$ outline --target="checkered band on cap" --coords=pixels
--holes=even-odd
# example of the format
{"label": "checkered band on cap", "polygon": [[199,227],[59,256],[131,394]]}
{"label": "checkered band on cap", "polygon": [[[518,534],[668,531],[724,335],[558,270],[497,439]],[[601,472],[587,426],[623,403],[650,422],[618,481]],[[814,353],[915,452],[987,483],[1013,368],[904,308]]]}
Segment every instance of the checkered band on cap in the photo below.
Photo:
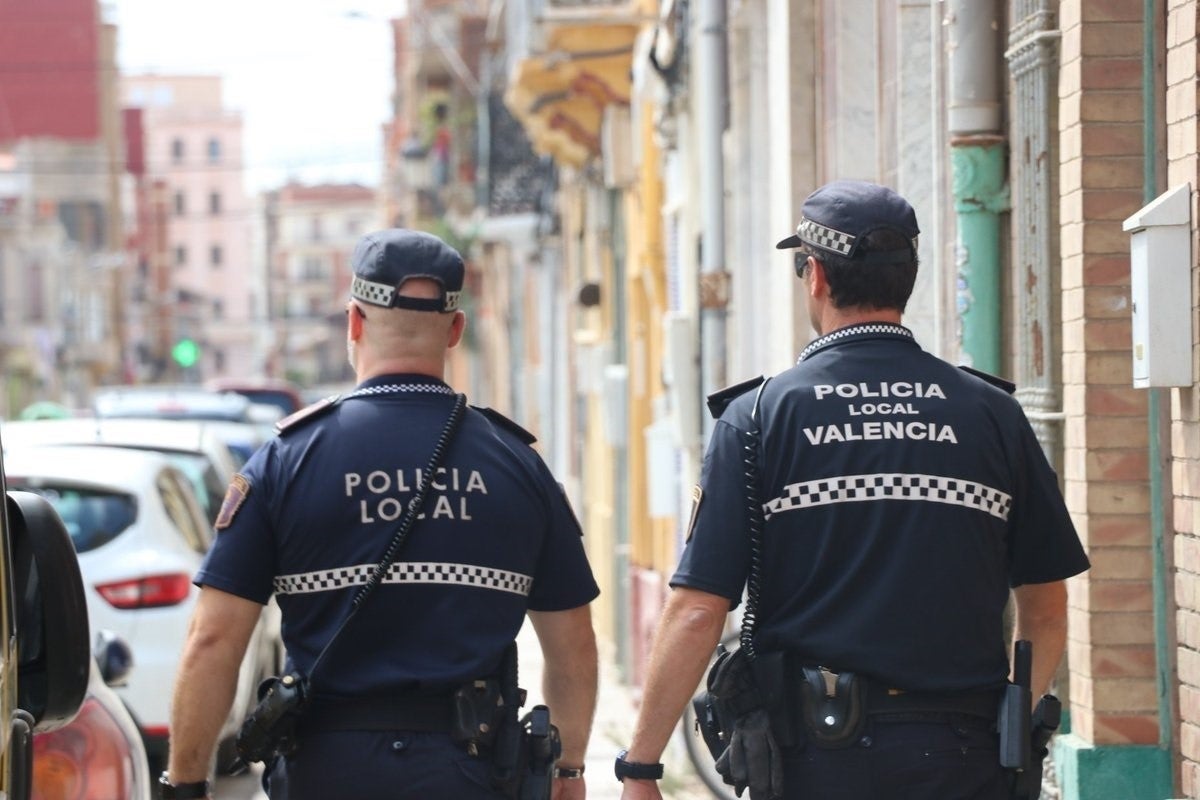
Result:
{"label": "checkered band on cap", "polygon": [[[351,292],[352,297],[374,305],[390,308],[394,306],[397,295],[397,288],[355,276],[352,281]],[[460,304],[462,291],[444,291],[444,298],[443,311],[448,312],[458,310]]]}
{"label": "checkered band on cap", "polygon": [[856,237],[850,234],[838,231],[806,218],[802,218],[797,228],[797,234],[802,241],[843,256],[849,256],[854,248]]}

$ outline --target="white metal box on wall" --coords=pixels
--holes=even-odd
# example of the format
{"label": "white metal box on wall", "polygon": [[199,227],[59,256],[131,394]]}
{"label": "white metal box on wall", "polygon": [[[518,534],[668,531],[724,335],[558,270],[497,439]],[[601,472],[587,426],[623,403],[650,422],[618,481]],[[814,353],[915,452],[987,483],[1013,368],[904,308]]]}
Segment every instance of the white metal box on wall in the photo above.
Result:
{"label": "white metal box on wall", "polygon": [[1123,230],[1130,232],[1133,383],[1134,388],[1191,386],[1194,380],[1192,367],[1191,224],[1191,186],[1184,184],[1167,191],[1124,221]]}

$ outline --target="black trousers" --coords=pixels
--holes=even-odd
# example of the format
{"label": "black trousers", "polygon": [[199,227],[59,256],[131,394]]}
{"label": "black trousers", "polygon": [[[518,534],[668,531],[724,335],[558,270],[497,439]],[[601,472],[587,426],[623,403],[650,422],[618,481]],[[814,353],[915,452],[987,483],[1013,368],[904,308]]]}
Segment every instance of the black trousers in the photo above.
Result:
{"label": "black trousers", "polygon": [[998,764],[998,738],[992,721],[961,715],[946,715],[922,718],[871,716],[862,737],[854,745],[838,750],[821,749],[808,742],[784,751],[786,800],[1005,800],[1009,800],[1009,773]]}
{"label": "black trousers", "polygon": [[501,800],[504,796],[489,786],[490,765],[486,760],[470,756],[444,733],[355,731],[307,734],[296,753],[286,758],[278,758],[264,771],[263,788],[272,800],[335,800],[342,797],[360,800],[427,800],[431,798],[452,798],[464,800]]}

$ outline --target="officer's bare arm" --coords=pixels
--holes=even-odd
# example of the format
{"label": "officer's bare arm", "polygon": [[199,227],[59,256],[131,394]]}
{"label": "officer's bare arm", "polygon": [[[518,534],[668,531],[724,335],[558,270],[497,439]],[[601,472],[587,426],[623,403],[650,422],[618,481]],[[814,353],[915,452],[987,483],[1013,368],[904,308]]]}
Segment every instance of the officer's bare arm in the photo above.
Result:
{"label": "officer's bare arm", "polygon": [[239,666],[262,609],[260,604],[205,586],[201,591],[190,623],[173,694],[170,734],[169,779],[174,783],[202,781],[207,778],[217,738],[231,706],[236,689]]}
{"label": "officer's bare arm", "polygon": [[627,761],[652,764],[658,762],[686,705],[694,694],[723,629],[731,604],[727,598],[694,589],[680,587],[674,589],[668,599],[656,632],[651,652],[641,708],[632,741],[626,757]]}
{"label": "officer's bare arm", "polygon": [[1066,645],[1067,631],[1067,594],[1065,580],[1046,583],[1021,585],[1014,590],[1015,610],[1015,639],[1026,639],[1031,642],[1033,658],[1031,684],[1034,703],[1048,689],[1060,662]]}
{"label": "officer's bare arm", "polygon": [[550,612],[529,611],[528,615],[538,637],[544,656],[543,695],[551,711],[552,720],[559,729],[563,746],[560,763],[573,766],[583,764],[595,708],[597,690],[598,660],[596,642],[588,605],[572,609]]}

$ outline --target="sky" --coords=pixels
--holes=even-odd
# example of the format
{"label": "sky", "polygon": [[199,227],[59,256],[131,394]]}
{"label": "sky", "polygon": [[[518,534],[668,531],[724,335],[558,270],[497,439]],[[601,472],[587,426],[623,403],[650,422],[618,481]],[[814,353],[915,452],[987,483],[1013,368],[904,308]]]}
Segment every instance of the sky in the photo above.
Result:
{"label": "sky", "polygon": [[104,19],[118,26],[118,63],[122,74],[218,74],[222,76],[225,107],[243,113],[247,190],[254,192],[277,187],[292,179],[307,183],[353,181],[377,186],[381,167],[380,125],[389,116],[393,46],[388,18],[403,15],[407,0],[104,0]]}

